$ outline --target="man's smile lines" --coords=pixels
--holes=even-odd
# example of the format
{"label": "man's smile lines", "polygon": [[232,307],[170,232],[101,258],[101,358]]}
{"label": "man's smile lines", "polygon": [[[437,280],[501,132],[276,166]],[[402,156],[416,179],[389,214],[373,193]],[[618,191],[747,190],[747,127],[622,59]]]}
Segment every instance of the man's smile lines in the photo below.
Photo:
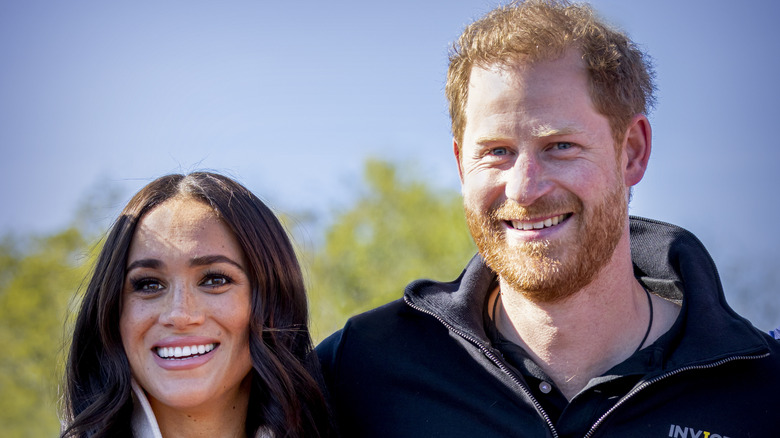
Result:
{"label": "man's smile lines", "polygon": [[570,214],[561,214],[561,215],[546,219],[542,221],[534,222],[511,220],[513,221],[507,221],[514,228],[518,230],[537,230],[552,227],[564,221]]}
{"label": "man's smile lines", "polygon": [[159,347],[155,349],[158,356],[167,359],[179,359],[188,358],[204,354],[210,352],[217,346],[214,342],[209,344],[201,345],[196,345],[181,347]]}

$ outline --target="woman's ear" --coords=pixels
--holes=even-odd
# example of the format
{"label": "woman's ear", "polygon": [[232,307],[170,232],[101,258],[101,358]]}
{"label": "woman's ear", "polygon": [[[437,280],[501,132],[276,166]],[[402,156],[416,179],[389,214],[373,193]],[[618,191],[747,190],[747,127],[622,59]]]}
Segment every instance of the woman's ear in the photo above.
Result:
{"label": "woman's ear", "polygon": [[644,114],[637,114],[632,119],[627,130],[622,149],[622,157],[624,181],[627,187],[635,186],[643,177],[647,167],[651,151],[652,138],[650,122]]}

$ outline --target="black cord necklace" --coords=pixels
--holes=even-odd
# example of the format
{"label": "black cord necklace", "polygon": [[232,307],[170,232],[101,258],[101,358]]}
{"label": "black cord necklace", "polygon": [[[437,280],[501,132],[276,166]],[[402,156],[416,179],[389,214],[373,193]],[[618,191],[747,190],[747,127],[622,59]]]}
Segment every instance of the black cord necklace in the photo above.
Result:
{"label": "black cord necklace", "polygon": [[[648,290],[643,287],[643,289],[645,292],[648,300],[649,312],[649,320],[647,328],[643,338],[639,345],[632,355],[640,351],[647,339],[651,330],[654,317],[654,310],[652,301],[651,296]],[[497,307],[501,298],[501,294],[499,290],[498,295],[494,301],[492,311],[493,315],[492,316],[495,323],[496,321],[496,326],[498,326],[497,321],[498,314],[497,313]]]}
{"label": "black cord necklace", "polygon": [[646,293],[650,312],[649,315],[649,320],[648,324],[647,329],[642,340],[637,348],[633,354],[635,354],[640,351],[647,339],[651,330],[654,316],[653,314],[654,312],[653,305],[650,293],[647,289],[643,287],[643,289]]}

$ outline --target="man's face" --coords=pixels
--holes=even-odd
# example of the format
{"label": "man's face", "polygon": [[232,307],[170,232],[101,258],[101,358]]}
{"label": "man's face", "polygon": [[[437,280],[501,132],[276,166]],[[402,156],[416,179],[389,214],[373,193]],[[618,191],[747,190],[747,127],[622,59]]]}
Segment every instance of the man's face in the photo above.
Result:
{"label": "man's face", "polygon": [[553,302],[569,296],[589,283],[611,257],[618,242],[627,232],[627,191],[621,169],[624,164],[623,154],[617,156],[608,119],[596,111],[589,96],[586,72],[578,52],[572,50],[560,59],[529,64],[518,63],[508,66],[474,67],[471,75],[466,113],[466,125],[458,158],[467,220],[477,246],[490,267],[510,286],[541,302]]}

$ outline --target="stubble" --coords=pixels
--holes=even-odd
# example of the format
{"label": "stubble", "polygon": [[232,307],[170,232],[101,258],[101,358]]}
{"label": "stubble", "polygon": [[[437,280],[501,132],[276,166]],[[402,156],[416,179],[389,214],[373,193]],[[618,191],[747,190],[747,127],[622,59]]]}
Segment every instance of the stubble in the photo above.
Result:
{"label": "stubble", "polygon": [[[590,211],[585,209],[581,200],[571,193],[561,198],[542,198],[529,207],[522,207],[510,199],[492,208],[485,214],[464,203],[467,222],[473,238],[487,265],[515,290],[538,302],[556,302],[567,298],[592,282],[598,272],[609,262],[622,235],[627,217],[627,199],[624,186],[618,182]],[[570,211],[574,213],[569,219],[576,228],[575,233],[563,240],[541,240],[510,245],[507,241],[505,220],[518,220],[543,217],[559,214],[563,211]]]}

